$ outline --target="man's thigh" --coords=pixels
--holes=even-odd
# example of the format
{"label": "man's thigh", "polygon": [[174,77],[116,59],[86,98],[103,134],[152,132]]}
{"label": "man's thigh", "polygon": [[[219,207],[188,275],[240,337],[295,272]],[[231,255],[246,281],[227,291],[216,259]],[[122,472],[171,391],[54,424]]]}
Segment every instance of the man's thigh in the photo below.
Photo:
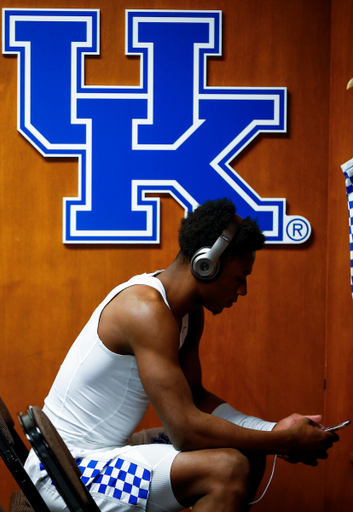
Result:
{"label": "man's thigh", "polygon": [[265,456],[248,457],[234,449],[220,448],[222,449],[209,449],[179,453],[175,458],[171,470],[171,477],[172,489],[176,499],[186,508],[193,505],[203,497],[212,495],[226,496],[241,489],[246,490],[249,496],[249,502],[253,498],[264,474],[266,460]]}

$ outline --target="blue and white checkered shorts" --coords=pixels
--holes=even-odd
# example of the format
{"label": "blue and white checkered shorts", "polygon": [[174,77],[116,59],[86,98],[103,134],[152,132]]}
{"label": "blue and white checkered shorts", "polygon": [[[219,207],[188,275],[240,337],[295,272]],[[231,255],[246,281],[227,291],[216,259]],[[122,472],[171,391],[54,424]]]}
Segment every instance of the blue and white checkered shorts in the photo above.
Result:
{"label": "blue and white checkered shorts", "polygon": [[144,508],[146,507],[151,481],[151,472],[148,470],[134,463],[119,458],[107,463],[94,460],[89,461],[86,459],[76,461],[82,474],[81,479],[89,491],[103,494],[117,499],[129,504],[142,506]]}
{"label": "blue and white checkered shorts", "polygon": [[[83,455],[76,454],[75,458],[83,474],[82,479],[102,512],[131,512],[135,511],[158,512],[165,510],[172,512],[179,512],[185,508],[176,499],[173,492],[170,475],[172,463],[179,452],[168,442],[166,437],[159,434],[160,428],[151,430],[145,437],[151,442],[151,437],[155,439],[153,444],[142,444],[131,446],[127,446],[106,451],[87,452]],[[40,466],[40,462],[32,450],[26,462],[26,467],[32,479],[45,500],[53,511],[57,512],[68,511],[43,467]]]}
{"label": "blue and white checkered shorts", "polygon": [[[136,464],[119,457],[118,458],[109,460],[108,462],[104,461],[86,459],[77,459],[76,461],[82,474],[81,480],[89,491],[114,498],[130,505],[137,505],[145,510],[151,483],[151,471]],[[40,468],[43,472],[45,469],[41,463]]]}

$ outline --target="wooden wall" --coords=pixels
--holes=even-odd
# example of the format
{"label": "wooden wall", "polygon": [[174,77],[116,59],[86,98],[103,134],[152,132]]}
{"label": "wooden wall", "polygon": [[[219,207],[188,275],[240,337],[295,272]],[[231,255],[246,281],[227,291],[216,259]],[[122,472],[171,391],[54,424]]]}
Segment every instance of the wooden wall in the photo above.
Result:
{"label": "wooden wall", "polygon": [[[327,371],[326,416],[329,423],[339,418],[352,418],[353,377],[352,370],[353,363],[352,310],[352,297],[349,284],[350,274],[348,215],[345,191],[345,181],[340,166],[353,157],[353,90],[346,90],[347,83],[353,76],[353,47],[351,40],[353,21],[353,4],[342,0],[336,0],[332,4],[331,82],[329,163],[328,200],[328,235],[327,256],[328,260],[327,279]],[[325,511],[338,510],[351,510],[353,503],[353,428],[341,433],[341,441],[325,465]]]}
{"label": "wooden wall", "polygon": [[[124,56],[124,9],[132,8],[219,9],[223,11],[223,57],[209,61],[209,85],[236,86],[286,86],[289,94],[288,133],[283,135],[264,135],[255,140],[245,152],[233,162],[235,168],[262,197],[287,197],[287,213],[302,215],[310,220],[314,231],[311,239],[302,246],[267,246],[258,256],[247,297],[217,318],[208,315],[201,354],[206,385],[241,410],[275,421],[293,412],[324,414],[327,424],[342,420],[351,415],[352,373],[349,366],[353,356],[350,341],[351,300],[349,282],[348,220],[343,175],[339,166],[353,156],[353,138],[350,122],[353,117],[353,91],[345,91],[346,84],[353,75],[353,51],[350,34],[353,23],[353,7],[349,0],[192,0],[56,0],[2,0],[1,7],[101,8],[101,58],[86,59],[86,82],[91,84],[136,85],[139,80],[139,61]],[[176,235],[182,211],[172,198],[163,196],[161,244],[157,246],[63,246],[62,241],[62,198],[77,195],[78,168],[76,159],[44,159],[17,131],[17,58],[1,56],[0,61],[0,324],[2,328],[0,351],[0,394],[14,415],[29,404],[42,405],[63,357],[95,307],[112,287],[137,273],[165,267],[177,253]],[[315,468],[296,466],[280,461],[272,484],[265,498],[255,508],[260,512],[274,510],[323,512],[350,511],[352,506],[352,430],[343,432],[341,444],[334,448],[329,459]],[[15,485],[4,466],[0,465],[0,500],[6,504]],[[156,420],[154,412],[150,410],[142,426],[153,426]]]}

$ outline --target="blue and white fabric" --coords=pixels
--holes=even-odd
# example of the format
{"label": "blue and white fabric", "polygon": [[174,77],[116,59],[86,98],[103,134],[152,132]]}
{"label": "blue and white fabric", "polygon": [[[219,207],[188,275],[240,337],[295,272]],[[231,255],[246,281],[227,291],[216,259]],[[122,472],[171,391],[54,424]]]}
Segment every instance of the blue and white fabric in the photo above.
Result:
{"label": "blue and white fabric", "polygon": [[[173,492],[170,475],[172,463],[179,452],[171,444],[167,443],[168,437],[162,431],[162,427],[154,428],[133,434],[131,441],[150,440],[155,437],[158,441],[152,444],[141,444],[119,447],[106,451],[99,451],[78,454],[77,452],[72,454],[81,470],[83,482],[86,486],[102,512],[177,512],[185,509],[176,499]],[[31,470],[33,481],[50,508],[54,512],[69,512],[56,488],[33,450],[29,454],[26,464]]]}
{"label": "blue and white fabric", "polygon": [[118,499],[123,502],[133,505],[138,505],[142,508],[146,508],[147,501],[151,482],[151,472],[145,468],[121,458],[105,463],[95,460],[88,461],[85,459],[77,462],[82,475],[81,479],[90,492],[95,492]]}
{"label": "blue and white fabric", "polygon": [[[81,480],[91,493],[97,493],[114,498],[130,505],[136,505],[143,509],[146,508],[151,482],[151,471],[136,464],[119,457],[119,458],[106,462],[97,460],[84,459],[76,461],[82,474]],[[41,471],[45,471],[44,465],[40,464]]]}
{"label": "blue and white fabric", "polygon": [[346,192],[348,205],[349,223],[349,232],[350,254],[350,278],[352,298],[353,298],[353,158],[341,166],[343,172],[346,178]]}

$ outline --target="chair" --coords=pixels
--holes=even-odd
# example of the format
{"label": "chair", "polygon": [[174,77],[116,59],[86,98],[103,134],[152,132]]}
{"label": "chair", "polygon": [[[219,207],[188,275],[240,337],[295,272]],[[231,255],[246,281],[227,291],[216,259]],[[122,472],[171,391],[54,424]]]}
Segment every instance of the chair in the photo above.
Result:
{"label": "chair", "polygon": [[11,435],[14,442],[14,448],[17,454],[23,465],[27,458],[29,451],[27,447],[20,437],[15,429],[15,425],[14,420],[11,415],[7,407],[3,401],[0,396],[0,414],[5,422],[9,430]]}
{"label": "chair", "polygon": [[[25,496],[21,490],[16,490],[18,491],[13,492],[10,499],[10,503],[9,512],[34,512],[33,508],[30,506]],[[0,512],[5,512],[5,510],[1,504],[0,505]]]}
{"label": "chair", "polygon": [[98,512],[100,510],[85,486],[81,480],[81,473],[73,457],[59,434],[49,419],[39,407],[35,406],[28,408],[27,413],[20,413],[18,416],[20,424],[27,438],[46,470],[66,504],[68,508],[71,512]]}
{"label": "chair", "polygon": [[30,478],[15,450],[15,442],[6,423],[1,414],[0,415],[0,455],[14,478],[30,504],[36,512],[49,512],[49,509]]}
{"label": "chair", "polygon": [[26,497],[25,496],[21,490],[18,490],[11,494],[9,512],[34,512],[34,510],[29,504]]}

